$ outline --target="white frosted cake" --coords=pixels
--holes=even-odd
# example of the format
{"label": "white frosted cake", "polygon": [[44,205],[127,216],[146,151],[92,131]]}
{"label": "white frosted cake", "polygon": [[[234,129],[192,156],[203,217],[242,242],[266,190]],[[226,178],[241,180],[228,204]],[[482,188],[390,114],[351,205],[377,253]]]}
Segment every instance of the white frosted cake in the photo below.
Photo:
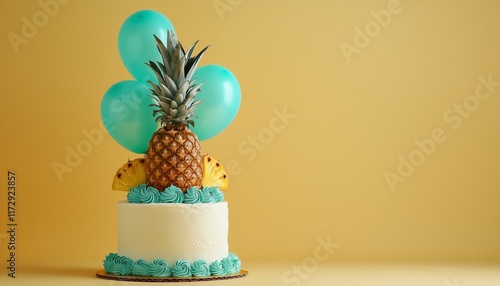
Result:
{"label": "white frosted cake", "polygon": [[[104,261],[104,270],[110,274],[122,276],[138,276],[181,277],[194,276],[198,277],[221,276],[237,273],[241,268],[241,262],[235,254],[229,252],[228,237],[229,220],[228,211],[228,203],[223,201],[224,195],[218,187],[190,188],[185,192],[175,186],[166,187],[162,192],[145,184],[141,184],[136,187],[132,187],[127,195],[127,201],[118,202],[118,252],[107,255]],[[145,159],[136,159],[119,170],[114,182],[114,188],[118,187],[116,178],[121,174],[121,178],[125,177],[130,181],[143,163]]]}
{"label": "white frosted cake", "polygon": [[194,99],[201,85],[195,83],[192,77],[199,61],[206,48],[197,55],[192,56],[195,43],[185,52],[173,33],[169,30],[166,46],[155,36],[156,43],[163,62],[149,62],[148,64],[157,76],[156,82],[150,81],[152,97],[156,102],[152,115],[154,119],[160,122],[159,128],[152,134],[143,157],[128,161],[117,171],[112,184],[113,189],[127,192],[127,200],[119,202],[117,206],[118,222],[118,244],[117,251],[107,255],[103,262],[105,273],[114,276],[159,277],[211,277],[234,276],[241,271],[241,262],[235,254],[229,252],[228,239],[228,203],[224,201],[223,190],[227,189],[228,183],[227,175],[220,163],[209,155],[203,155],[198,137],[189,127],[193,125],[194,110],[202,101]]}
{"label": "white frosted cake", "polygon": [[129,257],[133,260],[143,259],[147,261],[152,261],[160,257],[168,261],[186,260],[189,264],[203,258],[209,265],[216,260],[220,261],[228,256],[228,206],[227,202],[201,204],[133,204],[125,201],[118,204],[118,254]]}
{"label": "white frosted cake", "polygon": [[[191,187],[185,192],[173,185],[161,191],[144,183],[131,188],[127,195],[127,201],[122,201],[117,204],[118,240],[118,252],[107,255],[103,263],[105,271],[110,274],[122,276],[185,277],[193,276],[200,277],[222,276],[238,273],[241,269],[241,262],[235,254],[229,252],[228,239],[229,220],[228,215],[228,203],[224,199],[222,191],[216,186],[209,186],[201,188]],[[126,164],[118,171],[112,187],[116,189],[127,188],[122,182],[127,181],[133,184],[136,179],[142,180],[145,160],[137,159]],[[213,174],[223,171],[221,164],[208,156],[204,156],[203,170],[209,170]],[[215,166],[217,170],[210,167]]]}

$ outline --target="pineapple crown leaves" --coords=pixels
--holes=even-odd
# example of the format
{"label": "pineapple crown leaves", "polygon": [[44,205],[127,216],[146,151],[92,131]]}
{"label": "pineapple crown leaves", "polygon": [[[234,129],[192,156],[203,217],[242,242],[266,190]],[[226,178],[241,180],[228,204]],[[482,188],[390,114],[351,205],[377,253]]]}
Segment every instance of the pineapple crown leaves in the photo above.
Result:
{"label": "pineapple crown leaves", "polygon": [[153,116],[163,125],[169,127],[175,127],[183,125],[194,125],[192,118],[195,118],[194,111],[201,101],[195,99],[197,93],[200,92],[202,84],[194,84],[195,80],[192,77],[203,55],[208,48],[208,46],[203,49],[195,56],[193,56],[193,51],[199,41],[194,42],[186,52],[182,45],[178,41],[174,33],[169,30],[167,37],[167,47],[155,34],[154,36],[158,50],[162,58],[162,62],[157,62],[149,61],[147,64],[152,70],[156,76],[158,83],[147,81],[151,86],[152,97],[156,100],[156,104],[150,104],[158,109],[153,110]]}

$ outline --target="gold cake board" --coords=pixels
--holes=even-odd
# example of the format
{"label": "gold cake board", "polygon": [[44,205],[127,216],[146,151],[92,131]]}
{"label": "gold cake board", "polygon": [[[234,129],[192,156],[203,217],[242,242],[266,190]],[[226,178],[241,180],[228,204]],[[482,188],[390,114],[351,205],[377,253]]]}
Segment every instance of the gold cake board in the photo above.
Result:
{"label": "gold cake board", "polygon": [[244,277],[248,275],[248,271],[244,270],[240,270],[239,272],[227,275],[216,276],[196,277],[165,277],[143,276],[125,276],[115,275],[107,273],[103,270],[96,271],[96,277],[104,279],[121,281],[142,282],[198,282],[203,281],[224,280],[240,278]]}

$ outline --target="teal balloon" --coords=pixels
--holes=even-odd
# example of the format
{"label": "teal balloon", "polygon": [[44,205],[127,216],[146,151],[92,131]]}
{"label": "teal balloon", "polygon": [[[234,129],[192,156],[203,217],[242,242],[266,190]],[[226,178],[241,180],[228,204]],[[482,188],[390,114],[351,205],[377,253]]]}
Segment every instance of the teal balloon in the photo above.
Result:
{"label": "teal balloon", "polygon": [[109,88],[104,95],[101,104],[100,110],[103,123],[108,132],[114,140],[128,150],[140,154],[145,154],[150,140],[158,126],[153,115],[153,108],[149,105],[154,103],[154,99],[150,96],[150,90],[146,85],[137,81],[129,80],[117,82]]}
{"label": "teal balloon", "polygon": [[175,33],[174,27],[168,18],[159,12],[152,10],[142,10],[130,15],[121,26],[118,37],[118,45],[119,53],[123,63],[132,76],[137,80],[145,83],[149,80],[156,81],[156,77],[146,63],[150,61],[161,61],[161,56],[157,49],[154,37],[154,34],[166,44],[168,30],[172,30]]}
{"label": "teal balloon", "polygon": [[219,134],[229,126],[237,115],[241,102],[241,90],[238,81],[232,72],[223,66],[215,65],[208,65],[198,68],[193,77],[196,79],[196,83],[204,82],[201,87],[201,91],[197,94],[196,99],[202,100],[195,111],[196,118],[194,120],[195,125],[192,129],[200,140],[207,140]]}

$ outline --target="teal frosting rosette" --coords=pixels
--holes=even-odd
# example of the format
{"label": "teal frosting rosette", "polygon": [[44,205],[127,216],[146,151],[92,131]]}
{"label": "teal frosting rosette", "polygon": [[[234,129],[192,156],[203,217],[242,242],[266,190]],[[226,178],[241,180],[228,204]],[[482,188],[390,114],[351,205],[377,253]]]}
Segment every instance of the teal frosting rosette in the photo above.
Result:
{"label": "teal frosting rosette", "polygon": [[145,261],[141,259],[138,259],[132,263],[132,272],[131,270],[132,275],[141,276],[149,276],[150,274],[150,269],[149,264]]}
{"label": "teal frosting rosette", "polygon": [[127,195],[127,199],[129,203],[142,203],[146,204],[157,203],[160,201],[160,193],[156,188],[148,186],[145,184],[141,184],[136,187],[132,188],[131,189]]}
{"label": "teal frosting rosette", "polygon": [[173,185],[168,187],[167,186],[164,191],[160,193],[160,198],[159,202],[162,203],[182,203],[184,200],[184,195],[183,191],[179,188]]}
{"label": "teal frosting rosette", "polygon": [[115,253],[110,253],[104,259],[103,264],[105,271],[112,274],[126,276],[126,275],[143,276],[166,277],[172,276],[175,277],[187,277],[192,276],[197,277],[218,276],[236,273],[241,270],[241,260],[233,253],[229,253],[228,256],[220,260],[216,260],[209,264],[203,259],[190,263],[185,260],[177,260],[171,267],[164,259],[156,259],[149,263],[142,259],[133,260],[125,256],[121,256]]}
{"label": "teal frosting rosette", "polygon": [[203,203],[203,199],[201,191],[196,187],[189,187],[184,195],[184,203],[189,204]]}
{"label": "teal frosting rosette", "polygon": [[224,270],[225,274],[231,274],[239,271],[237,268],[237,266],[231,258],[227,257],[226,257],[221,260],[221,265]]}
{"label": "teal frosting rosette", "polygon": [[228,258],[231,259],[231,260],[236,267],[237,271],[241,270],[241,261],[237,255],[233,253],[229,253]]}
{"label": "teal frosting rosette", "polygon": [[223,192],[217,187],[205,187],[201,189],[197,187],[189,187],[185,193],[179,188],[173,185],[166,188],[163,192],[159,192],[156,188],[142,184],[135,187],[131,188],[127,195],[127,202],[137,204],[168,203],[183,203],[187,204],[210,203],[215,203],[222,202],[224,198]]}
{"label": "teal frosting rosette", "polygon": [[218,260],[216,260],[212,262],[209,267],[209,272],[210,270],[211,275],[224,275],[225,273],[224,269],[222,266],[220,261]]}
{"label": "teal frosting rosette", "polygon": [[154,260],[153,260],[150,266],[150,272],[151,276],[167,277],[172,275],[172,273],[170,267],[166,261],[162,259],[156,259]]}
{"label": "teal frosting rosette", "polygon": [[104,262],[103,260],[103,265],[106,272],[109,273],[113,273],[114,263],[115,265],[115,259],[119,256],[115,253],[111,253],[106,256]]}
{"label": "teal frosting rosette", "polygon": [[190,266],[188,262],[184,260],[179,260],[175,262],[172,267],[172,275],[178,277],[186,277],[191,276],[191,270]]}
{"label": "teal frosting rosette", "polygon": [[146,187],[145,183],[136,187],[131,188],[128,194],[127,195],[127,201],[130,203],[141,203],[140,193],[140,189],[143,187]]}
{"label": "teal frosting rosette", "polygon": [[156,188],[152,187],[144,187],[140,189],[140,193],[139,195],[142,203],[149,204],[153,203],[157,203],[159,202],[160,194],[158,190]]}
{"label": "teal frosting rosette", "polygon": [[204,187],[201,191],[203,198],[203,202],[206,203],[215,203],[220,202],[222,201],[224,197],[222,192],[220,191],[218,187]]}
{"label": "teal frosting rosette", "polygon": [[207,262],[204,260],[199,260],[194,262],[193,262],[191,266],[191,272],[193,276],[199,277],[206,276],[210,276],[209,266]]}
{"label": "teal frosting rosette", "polygon": [[131,273],[133,261],[129,258],[124,256],[116,256],[114,260],[114,264],[113,268],[111,272],[115,274],[116,275],[130,275]]}

